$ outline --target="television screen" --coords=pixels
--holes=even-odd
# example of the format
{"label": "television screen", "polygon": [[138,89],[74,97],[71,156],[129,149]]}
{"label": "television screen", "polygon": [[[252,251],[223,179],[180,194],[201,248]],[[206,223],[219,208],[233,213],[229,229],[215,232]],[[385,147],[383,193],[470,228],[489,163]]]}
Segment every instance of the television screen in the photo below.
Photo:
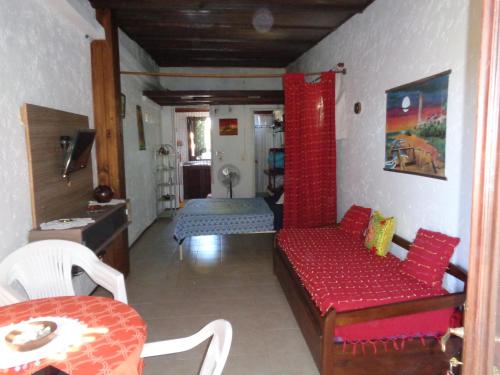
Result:
{"label": "television screen", "polygon": [[87,166],[95,136],[95,130],[91,129],[83,129],[78,131],[75,137],[71,142],[71,144],[67,151],[64,163],[63,172],[62,174],[63,178],[67,178],[69,174],[73,172],[84,168]]}

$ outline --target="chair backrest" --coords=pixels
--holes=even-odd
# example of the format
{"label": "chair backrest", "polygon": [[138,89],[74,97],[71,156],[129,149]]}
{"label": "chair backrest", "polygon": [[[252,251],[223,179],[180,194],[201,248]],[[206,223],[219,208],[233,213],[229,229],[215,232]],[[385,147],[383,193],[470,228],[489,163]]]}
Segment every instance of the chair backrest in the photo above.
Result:
{"label": "chair backrest", "polygon": [[24,289],[29,299],[74,295],[75,293],[72,282],[72,266],[79,266],[83,269],[98,257],[88,248],[75,242],[60,240],[45,240],[27,244],[7,256],[0,264],[0,286],[7,288],[17,281]]}
{"label": "chair backrest", "polygon": [[145,344],[141,356],[143,358],[181,352],[190,350],[211,337],[211,341],[200,370],[199,375],[220,375],[225,365],[231,345],[232,339],[232,327],[229,321],[220,319],[211,322],[204,327],[199,331],[193,335],[188,337],[177,339],[167,340]]}
{"label": "chair backrest", "polygon": [[210,345],[208,349],[200,371],[200,375],[219,375],[221,374],[228,356],[232,340],[232,326],[228,321],[220,319],[221,320],[215,320],[203,328],[211,332],[213,336]]}

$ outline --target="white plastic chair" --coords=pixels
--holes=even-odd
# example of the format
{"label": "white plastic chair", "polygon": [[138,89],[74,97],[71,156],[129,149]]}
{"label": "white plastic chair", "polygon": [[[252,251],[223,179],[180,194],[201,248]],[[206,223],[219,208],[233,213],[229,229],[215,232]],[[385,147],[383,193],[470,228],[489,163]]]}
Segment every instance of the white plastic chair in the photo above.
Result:
{"label": "white plastic chair", "polygon": [[171,354],[186,351],[192,349],[212,336],[211,342],[204,359],[199,375],[220,375],[225,365],[230,349],[232,338],[232,327],[229,321],[220,319],[211,322],[194,335],[188,337],[177,339],[167,340],[145,344],[141,354],[142,358]]}
{"label": "white plastic chair", "polygon": [[0,305],[12,304],[22,301],[24,298],[18,296],[12,285],[17,282],[21,285],[29,299],[75,295],[72,279],[72,267],[77,266],[83,269],[94,282],[111,292],[116,300],[127,303],[127,298],[124,278],[121,273],[99,260],[92,250],[76,242],[61,240],[45,240],[27,244],[8,255],[0,264]]}

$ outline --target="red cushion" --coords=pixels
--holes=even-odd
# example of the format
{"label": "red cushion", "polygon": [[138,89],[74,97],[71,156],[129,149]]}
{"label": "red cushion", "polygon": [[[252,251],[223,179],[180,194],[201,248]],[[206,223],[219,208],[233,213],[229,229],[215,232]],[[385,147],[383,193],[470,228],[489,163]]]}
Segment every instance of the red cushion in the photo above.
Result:
{"label": "red cushion", "polygon": [[355,205],[352,205],[350,209],[346,212],[340,223],[340,229],[345,232],[358,237],[364,237],[365,232],[368,226],[371,214],[371,209]]}
{"label": "red cushion", "polygon": [[402,272],[419,280],[431,286],[440,286],[445,272],[449,264],[449,262],[455,248],[458,244],[460,240],[459,238],[450,237],[441,233],[422,229],[418,230],[417,235],[410,249],[407,259],[402,263],[401,270]]}

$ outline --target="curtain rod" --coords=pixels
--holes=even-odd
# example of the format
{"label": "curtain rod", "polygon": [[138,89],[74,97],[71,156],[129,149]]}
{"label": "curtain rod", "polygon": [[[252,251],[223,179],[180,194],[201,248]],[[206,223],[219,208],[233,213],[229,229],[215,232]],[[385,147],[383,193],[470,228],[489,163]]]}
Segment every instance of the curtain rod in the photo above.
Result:
{"label": "curtain rod", "polygon": [[[150,72],[128,71],[121,71],[120,73],[124,75],[151,76],[167,77],[190,78],[227,78],[231,79],[236,78],[281,78],[284,74],[279,73],[261,74],[232,74],[210,73],[194,73],[172,72]],[[346,74],[346,70],[343,63],[339,63],[336,68],[329,70],[339,74]],[[311,72],[303,74],[306,76],[320,75],[323,72]]]}

